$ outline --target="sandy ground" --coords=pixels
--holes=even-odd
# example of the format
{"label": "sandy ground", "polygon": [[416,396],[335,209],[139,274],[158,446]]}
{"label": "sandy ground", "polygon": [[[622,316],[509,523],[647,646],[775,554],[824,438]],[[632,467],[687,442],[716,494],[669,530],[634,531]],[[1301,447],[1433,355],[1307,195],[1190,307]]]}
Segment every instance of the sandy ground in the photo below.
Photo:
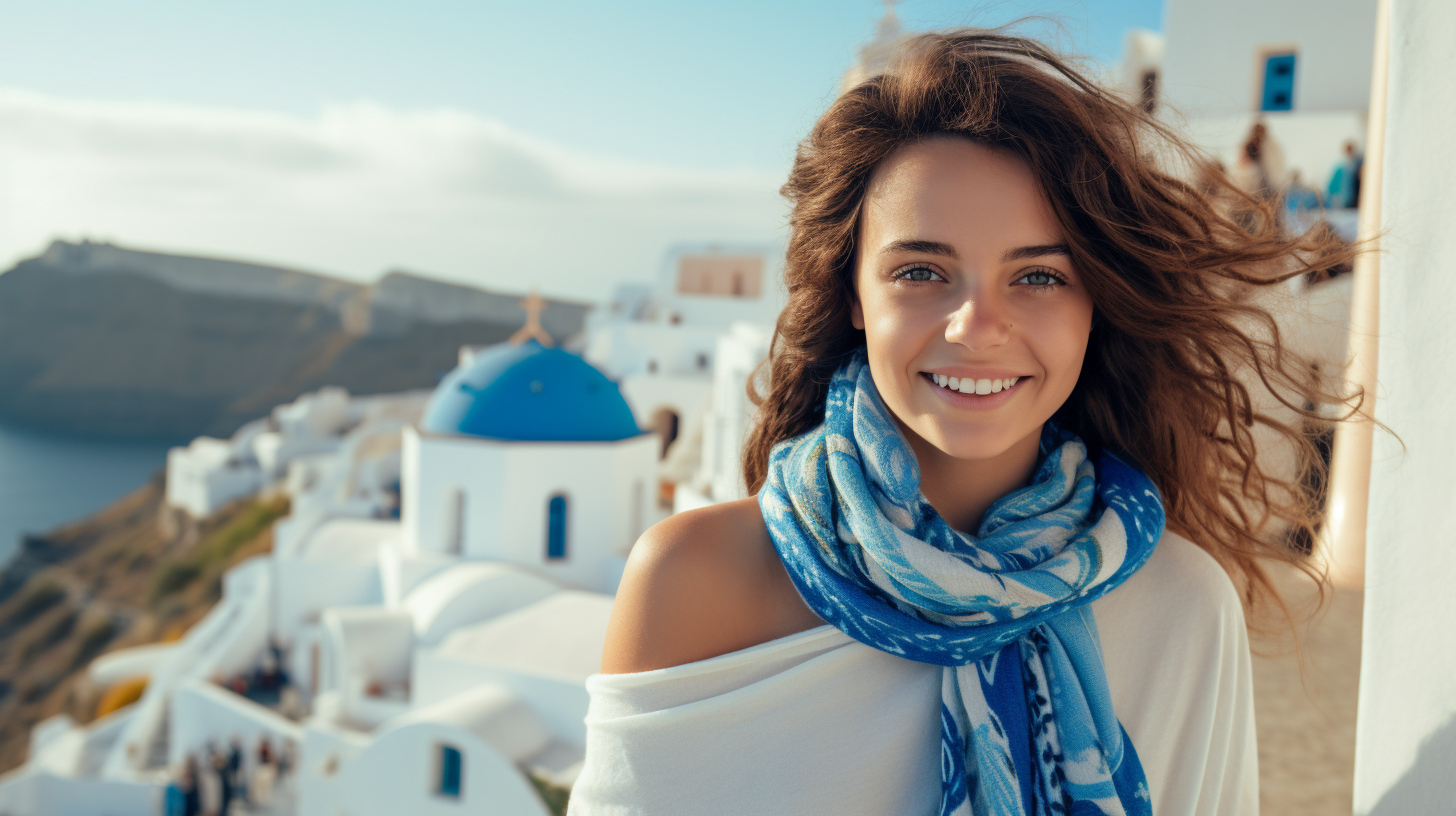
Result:
{"label": "sandy ground", "polygon": [[[1260,765],[1261,813],[1267,816],[1345,816],[1351,814],[1356,712],[1361,640],[1363,593],[1355,589],[1334,589],[1323,612],[1298,629],[1299,652],[1286,628],[1282,638],[1254,638],[1254,678]],[[1301,605],[1306,615],[1313,598],[1310,583],[1286,573],[1276,576],[1286,598]]]}

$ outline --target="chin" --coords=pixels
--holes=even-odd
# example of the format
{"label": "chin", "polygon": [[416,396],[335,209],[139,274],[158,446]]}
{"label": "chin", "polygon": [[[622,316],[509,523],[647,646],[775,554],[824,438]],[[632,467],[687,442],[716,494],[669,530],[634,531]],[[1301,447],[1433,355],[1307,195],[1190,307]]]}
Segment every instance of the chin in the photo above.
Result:
{"label": "chin", "polygon": [[949,457],[964,460],[993,460],[1005,454],[1029,436],[1039,438],[1042,422],[1030,428],[1021,427],[1017,427],[945,428],[926,429],[928,433],[920,433],[918,429],[911,428],[926,442]]}

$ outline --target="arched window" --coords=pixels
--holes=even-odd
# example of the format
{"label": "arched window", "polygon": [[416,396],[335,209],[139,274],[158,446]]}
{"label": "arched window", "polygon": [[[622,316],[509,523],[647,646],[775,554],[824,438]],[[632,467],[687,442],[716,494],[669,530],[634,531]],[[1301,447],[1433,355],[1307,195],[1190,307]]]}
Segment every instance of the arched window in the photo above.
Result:
{"label": "arched window", "polygon": [[445,512],[444,551],[449,554],[457,556],[463,554],[463,545],[465,534],[465,497],[463,491],[458,487],[450,487],[445,492]]}
{"label": "arched window", "polygon": [[557,493],[548,500],[548,516],[546,550],[546,556],[548,560],[559,560],[567,558],[567,521],[568,501],[566,495]]}

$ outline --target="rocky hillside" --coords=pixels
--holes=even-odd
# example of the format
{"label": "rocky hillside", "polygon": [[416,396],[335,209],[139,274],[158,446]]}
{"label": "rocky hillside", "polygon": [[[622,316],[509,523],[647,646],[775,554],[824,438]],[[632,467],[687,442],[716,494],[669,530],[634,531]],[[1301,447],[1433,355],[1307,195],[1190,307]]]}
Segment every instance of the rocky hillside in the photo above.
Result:
{"label": "rocky hillside", "polygon": [[220,596],[222,572],[247,557],[272,550],[272,522],[287,512],[286,500],[250,500],[236,503],[201,524],[163,508],[161,474],[148,484],[88,518],[39,537],[28,537],[20,553],[0,571],[0,774],[24,762],[33,725],[60,712],[84,723],[120,703],[87,679],[86,668],[95,657],[116,648],[175,638],[203,617]]}
{"label": "rocky hillside", "polygon": [[[0,274],[0,421],[57,433],[124,438],[188,438],[201,434],[224,436],[277,405],[325,385],[338,385],[360,395],[430,387],[455,364],[460,345],[484,345],[505,339],[525,321],[518,294],[501,294],[394,272],[370,287],[302,272],[228,261],[140,252],[102,244],[56,243],[41,255]],[[542,324],[561,341],[580,332],[587,306],[553,300],[542,314]]]}

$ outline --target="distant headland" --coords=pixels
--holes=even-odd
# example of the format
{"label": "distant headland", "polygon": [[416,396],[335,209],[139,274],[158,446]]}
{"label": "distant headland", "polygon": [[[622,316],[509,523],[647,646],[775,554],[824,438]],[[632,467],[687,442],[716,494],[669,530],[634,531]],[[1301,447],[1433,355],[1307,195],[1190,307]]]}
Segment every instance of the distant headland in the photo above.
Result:
{"label": "distant headland", "polygon": [[[224,436],[278,404],[325,385],[339,385],[358,395],[435,386],[439,376],[454,367],[460,346],[489,344],[506,339],[522,323],[521,293],[494,293],[395,270],[368,286],[302,271],[236,261],[139,251],[104,243],[55,241],[46,251],[0,274],[0,422],[49,432],[107,438],[188,438],[204,434]],[[544,329],[560,340],[579,334],[589,305],[551,299],[540,317]]]}

